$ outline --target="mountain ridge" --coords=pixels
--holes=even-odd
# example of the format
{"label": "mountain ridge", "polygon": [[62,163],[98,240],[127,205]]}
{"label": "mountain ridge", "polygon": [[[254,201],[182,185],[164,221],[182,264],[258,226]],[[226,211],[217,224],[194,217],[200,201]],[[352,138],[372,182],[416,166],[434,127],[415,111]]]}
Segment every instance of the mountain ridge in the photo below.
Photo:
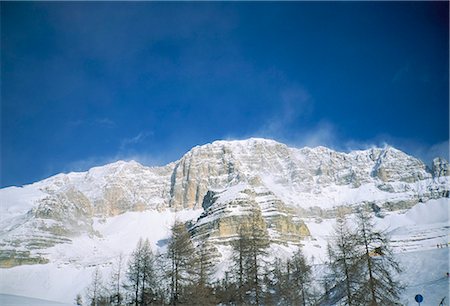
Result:
{"label": "mountain ridge", "polygon": [[[85,195],[93,202],[98,202],[98,198],[103,196],[107,198],[121,196],[111,189],[120,182],[132,189],[146,190],[143,196],[148,208],[185,208],[200,207],[208,189],[222,188],[235,184],[242,180],[251,180],[253,176],[258,176],[268,183],[272,178],[266,176],[267,168],[274,172],[281,171],[284,176],[293,178],[288,183],[297,184],[301,183],[304,190],[311,191],[315,186],[335,184],[357,186],[362,183],[378,180],[380,188],[392,189],[392,186],[381,186],[398,181],[415,182],[436,177],[448,176],[448,162],[440,158],[436,159],[431,170],[422,161],[390,146],[352,151],[348,153],[338,152],[322,146],[314,148],[291,148],[284,144],[272,140],[257,138],[251,138],[246,140],[225,141],[221,140],[193,148],[176,161],[163,166],[147,167],[135,161],[120,161],[92,168],[83,172],[61,173],[40,181],[20,187],[13,186],[0,189],[0,195],[6,203],[9,199],[4,193],[22,192],[26,189],[35,189],[49,195],[72,188],[78,190]],[[129,194],[129,190],[127,195],[135,205],[122,203],[122,209],[144,209],[139,198]],[[116,214],[122,211],[114,207],[109,209],[109,214]],[[214,180],[203,182],[206,176],[214,176]],[[3,207],[11,207],[7,202]],[[280,175],[274,179],[281,180]]]}
{"label": "mountain ridge", "polygon": [[[243,203],[232,197],[229,201],[217,201],[222,193],[240,184],[245,184],[251,207],[265,213],[266,224],[273,229],[273,236],[292,241],[308,235],[308,230],[298,217],[333,217],[338,206],[351,211],[354,207],[364,205],[386,211],[407,209],[420,202],[448,196],[448,163],[442,159],[436,160],[436,169],[431,170],[421,161],[393,147],[374,148],[343,153],[325,147],[309,148],[292,148],[273,140],[251,138],[246,140],[228,141],[217,141],[193,148],[176,161],[160,167],[146,167],[135,161],[119,161],[82,172],[59,174],[38,182],[21,187],[11,187],[0,189],[2,204],[0,222],[0,245],[5,249],[0,254],[5,266],[19,264],[34,259],[39,263],[45,260],[45,250],[60,243],[65,243],[80,235],[98,236],[93,218],[108,218],[128,212],[140,212],[148,210],[165,211],[204,210],[205,214],[197,221],[201,224],[212,222],[205,227],[210,231],[222,233],[212,238],[225,240],[233,236],[240,217],[231,217],[229,208]],[[222,222],[215,222],[207,213],[210,206],[225,212]],[[204,204],[207,194],[211,202],[207,208]],[[12,253],[18,261],[10,261]]]}
{"label": "mountain ridge", "polygon": [[[286,257],[300,245],[310,257],[324,258],[328,236],[338,212],[351,215],[356,209],[367,209],[376,214],[378,223],[385,228],[392,227],[396,251],[419,251],[422,244],[429,248],[442,240],[448,228],[439,216],[448,211],[450,183],[447,160],[436,158],[431,169],[418,159],[392,147],[374,148],[343,153],[325,147],[309,148],[293,148],[273,140],[250,139],[238,141],[218,141],[193,148],[176,161],[160,167],[147,167],[137,162],[120,161],[80,172],[56,175],[30,185],[0,189],[0,272],[7,281],[1,284],[0,292],[15,294],[22,293],[21,286],[24,276],[29,282],[28,296],[65,300],[56,292],[80,292],[88,283],[95,266],[107,271],[119,254],[129,255],[140,237],[149,238],[154,252],[164,252],[171,227],[176,219],[186,222],[195,244],[203,240],[211,242],[211,250],[218,261],[218,278],[227,268],[232,241],[236,238],[240,225],[249,221],[249,216],[255,212],[261,216],[261,226],[267,229],[271,245],[271,253]],[[67,273],[77,282],[75,288],[57,281]],[[416,226],[410,220],[410,211],[421,212],[413,214],[414,221],[428,214],[425,225]],[[38,280],[43,279],[52,286],[54,293],[45,291]],[[438,216],[427,208],[439,210]]]}
{"label": "mountain ridge", "polygon": [[[169,167],[177,163],[193,150],[205,148],[210,146],[239,144],[258,143],[265,143],[285,146],[292,149],[311,151],[333,152],[342,154],[363,153],[372,150],[391,150],[411,156],[419,160],[429,168],[431,174],[431,168],[423,161],[391,145],[387,144],[383,147],[371,146],[370,148],[349,150],[338,150],[328,147],[320,145],[318,146],[302,146],[304,147],[291,146],[275,140],[267,138],[252,137],[247,139],[229,140],[217,140],[207,143],[195,146],[185,153],[179,159],[163,165],[145,165],[145,164],[133,159],[128,160],[126,159],[121,159],[101,165],[94,166],[84,171],[77,171],[61,172],[35,182],[19,185],[4,186],[0,189],[15,187],[19,188],[37,183],[46,181],[53,178],[66,175],[68,176],[82,174],[98,169],[115,168],[125,165],[136,165],[151,169]],[[433,160],[437,158],[443,160],[445,164],[447,161],[442,157],[436,156]],[[431,166],[434,165],[432,161]]]}

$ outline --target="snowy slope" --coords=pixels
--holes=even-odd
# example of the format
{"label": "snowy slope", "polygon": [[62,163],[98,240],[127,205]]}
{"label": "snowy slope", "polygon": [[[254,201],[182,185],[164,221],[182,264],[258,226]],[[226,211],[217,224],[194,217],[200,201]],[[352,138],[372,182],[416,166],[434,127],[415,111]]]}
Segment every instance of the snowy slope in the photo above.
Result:
{"label": "snowy slope", "polygon": [[30,306],[49,306],[53,305],[57,306],[72,305],[72,303],[63,303],[52,301],[32,298],[20,296],[3,294],[0,294],[0,305],[11,306],[21,306],[25,305]]}
{"label": "snowy slope", "polygon": [[[111,218],[103,222],[97,221],[95,227],[104,237],[92,240],[85,238],[75,239],[72,243],[55,246],[51,251],[53,257],[51,263],[44,265],[28,265],[0,270],[0,293],[12,294],[70,303],[77,293],[84,291],[96,266],[100,267],[104,277],[108,277],[112,262],[120,253],[127,254],[134,248],[139,237],[149,238],[154,251],[161,250],[165,247],[165,241],[168,237],[170,227],[176,218],[182,220],[197,219],[201,210],[175,213],[151,211],[143,213],[132,212]],[[398,241],[394,250],[404,270],[401,279],[406,287],[402,300],[413,306],[411,294],[422,293],[426,298],[424,305],[436,305],[437,300],[448,294],[448,279],[444,276],[448,269],[448,248],[436,248],[436,243],[448,242],[448,229],[450,225],[446,216],[450,204],[448,199],[440,199],[417,205],[408,212],[402,214],[394,213],[382,219],[377,218],[377,227],[388,228],[392,239]],[[326,219],[321,223],[307,222],[312,236],[304,242],[303,250],[309,258],[314,257],[314,263],[319,264],[325,260],[325,248],[335,219]],[[419,226],[428,232],[428,239],[417,240],[413,250],[405,248],[415,236],[415,232],[408,233],[408,226]],[[294,247],[272,246],[277,255],[288,256],[295,249]],[[443,228],[447,232],[447,237],[441,237]],[[221,249],[225,254],[229,250],[225,247]],[[222,271],[227,267],[222,264]],[[422,209],[426,205],[430,209]]]}
{"label": "snowy slope", "polygon": [[420,304],[424,306],[431,305],[438,305],[444,297],[446,305],[448,305],[450,296],[449,291],[450,285],[448,276],[446,274],[449,270],[449,248],[439,249],[435,248],[430,250],[405,253],[400,253],[397,257],[400,264],[403,268],[402,280],[405,286],[405,289],[402,295],[402,303],[405,305],[417,305],[414,299],[416,294],[421,294],[424,298],[424,302]]}
{"label": "snowy slope", "polygon": [[[436,244],[448,244],[449,179],[445,161],[439,160],[439,169],[429,169],[419,160],[391,147],[341,153],[322,147],[296,149],[271,140],[251,139],[242,141],[220,141],[194,148],[177,161],[162,167],[149,168],[134,162],[118,162],[78,173],[61,174],[27,186],[0,189],[0,258],[7,269],[0,269],[0,293],[11,294],[71,303],[76,293],[82,292],[96,266],[101,267],[105,277],[120,252],[127,256],[133,250],[139,238],[148,238],[155,251],[164,251],[170,228],[176,218],[184,221],[192,220],[193,228],[205,228],[216,221],[241,217],[248,212],[246,205],[259,208],[268,225],[271,237],[290,242],[272,245],[273,253],[288,257],[298,244],[291,241],[303,230],[298,227],[305,225],[310,235],[301,241],[306,254],[318,265],[325,260],[326,244],[333,227],[336,207],[352,208],[363,205],[379,210],[378,227],[390,233],[395,251],[405,266],[407,281],[417,289],[418,283],[410,283],[415,273],[428,273],[429,281],[440,273],[437,269],[444,268],[445,250],[436,248]],[[218,275],[225,270],[229,248],[222,240],[229,236],[214,235],[214,240],[223,257]],[[282,232],[276,227],[281,224],[296,228],[297,232]],[[436,264],[422,260],[428,256],[436,257]],[[215,202],[206,203],[208,193]],[[414,264],[415,259],[422,261],[420,265]]]}
{"label": "snowy slope", "polygon": [[24,265],[6,269],[0,269],[0,293],[4,293],[55,301],[59,301],[68,303],[72,302],[77,293],[84,293],[84,290],[89,283],[90,277],[97,266],[101,269],[103,276],[108,277],[112,265],[117,257],[122,253],[126,258],[136,246],[140,238],[149,239],[154,251],[161,250],[165,245],[165,240],[169,237],[170,229],[175,220],[185,221],[197,218],[201,211],[190,210],[176,213],[167,211],[162,213],[155,211],[148,211],[140,213],[131,212],[103,220],[97,219],[94,226],[95,230],[99,231],[102,237],[80,237],[73,239],[71,243],[59,244],[47,250],[51,262],[44,265]]}

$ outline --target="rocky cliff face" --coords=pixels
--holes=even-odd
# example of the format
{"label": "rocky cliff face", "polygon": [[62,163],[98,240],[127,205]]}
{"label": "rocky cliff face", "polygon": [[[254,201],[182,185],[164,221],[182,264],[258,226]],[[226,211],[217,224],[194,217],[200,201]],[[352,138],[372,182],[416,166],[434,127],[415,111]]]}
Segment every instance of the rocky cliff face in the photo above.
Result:
{"label": "rocky cliff face", "polygon": [[242,183],[221,191],[209,191],[203,204],[204,211],[197,221],[191,228],[194,238],[211,240],[217,243],[227,243],[237,237],[241,225],[248,223],[254,213],[260,214],[265,222],[262,226],[266,228],[272,241],[278,243],[291,243],[298,244],[301,239],[309,235],[309,231],[305,224],[297,214],[293,210],[289,208],[269,190],[263,186],[253,181],[251,185]]}
{"label": "rocky cliff face", "polygon": [[421,201],[433,198],[448,197],[448,163],[442,159],[435,159],[431,171],[419,160],[391,147],[341,153],[324,147],[296,149],[271,140],[259,139],[251,139],[240,141],[219,141],[192,149],[178,161],[162,167],[146,167],[136,162],[118,162],[79,173],[60,174],[40,182],[20,188],[13,187],[0,190],[3,211],[0,217],[0,244],[5,258],[5,252],[32,252],[28,257],[40,262],[46,248],[58,243],[65,242],[80,234],[98,235],[93,225],[93,217],[108,218],[128,211],[204,209],[204,213],[191,228],[195,235],[204,235],[217,242],[232,239],[239,224],[252,209],[261,212],[273,241],[281,243],[297,243],[300,238],[308,235],[308,230],[301,218],[309,216],[324,217],[333,215],[337,207],[344,207],[350,210],[355,206],[362,205],[388,210],[406,209]]}
{"label": "rocky cliff face", "polygon": [[447,161],[442,158],[438,157],[434,159],[433,158],[432,167],[432,173],[434,177],[439,177],[448,176],[450,175],[449,170],[449,165]]}
{"label": "rocky cliff face", "polygon": [[[270,140],[251,139],[246,141],[218,141],[211,144],[195,148],[185,155],[176,165],[172,177],[170,207],[185,208],[199,207],[208,189],[221,188],[234,185],[238,182],[247,182],[255,177],[260,179],[267,185],[276,185],[283,189],[289,189],[291,194],[306,193],[319,194],[325,189],[331,186],[346,186],[355,189],[364,184],[371,183],[379,185],[386,189],[390,183],[412,183],[432,178],[432,173],[428,172],[426,165],[419,160],[391,147],[382,149],[378,148],[362,151],[356,151],[348,153],[340,153],[324,147],[296,149]],[[291,204],[295,204],[293,200],[285,199]],[[442,177],[447,172],[441,172]]]}

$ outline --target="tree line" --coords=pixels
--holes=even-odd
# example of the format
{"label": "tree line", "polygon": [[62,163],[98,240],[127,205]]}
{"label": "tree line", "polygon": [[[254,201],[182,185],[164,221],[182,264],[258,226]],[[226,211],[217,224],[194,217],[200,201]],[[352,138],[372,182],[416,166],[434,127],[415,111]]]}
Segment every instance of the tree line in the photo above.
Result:
{"label": "tree line", "polygon": [[[111,273],[105,281],[97,268],[94,272],[91,283],[86,290],[86,296],[78,294],[75,300],[78,305],[212,305],[369,305],[397,305],[402,287],[395,279],[396,274],[402,272],[394,258],[386,235],[382,232],[374,230],[373,219],[369,213],[361,210],[356,215],[357,224],[352,227],[344,215],[338,217],[327,251],[329,261],[324,265],[312,265],[307,259],[300,248],[289,258],[280,259],[270,253],[270,240],[266,225],[260,211],[255,209],[246,222],[241,223],[235,240],[231,241],[232,251],[229,263],[218,263],[214,246],[206,240],[200,239],[194,242],[185,223],[176,221],[171,230],[171,235],[164,253],[153,253],[149,240],[140,240],[125,265],[121,255],[114,265]],[[229,267],[220,280],[215,276],[218,264],[224,264]]]}

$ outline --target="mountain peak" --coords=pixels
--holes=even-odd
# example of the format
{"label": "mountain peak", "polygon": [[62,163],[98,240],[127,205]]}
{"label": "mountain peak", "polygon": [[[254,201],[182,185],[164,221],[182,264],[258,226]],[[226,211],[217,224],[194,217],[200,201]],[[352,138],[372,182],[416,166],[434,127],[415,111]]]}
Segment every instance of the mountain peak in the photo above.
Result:
{"label": "mountain peak", "polygon": [[[238,229],[252,211],[260,212],[275,244],[298,244],[300,240],[325,226],[316,224],[324,219],[333,218],[339,208],[349,212],[358,207],[368,207],[383,212],[403,211],[420,202],[449,197],[448,163],[440,158],[435,160],[432,175],[422,162],[390,146],[346,153],[321,146],[297,149],[270,139],[252,138],[243,140],[221,140],[193,148],[179,160],[162,167],[146,167],[135,161],[121,160],[83,172],[61,174],[22,188],[0,188],[0,246],[0,268],[30,263],[70,264],[79,260],[90,267],[99,255],[107,259],[114,247],[121,247],[140,235],[158,235],[158,239],[153,241],[156,247],[168,237],[164,231],[169,229],[172,220],[180,216],[191,216],[193,237],[204,237],[219,248],[235,237]],[[85,256],[85,243],[92,245],[90,256]]]}
{"label": "mountain peak", "polygon": [[264,138],[259,138],[253,137],[251,138],[243,139],[221,140],[216,140],[211,143],[206,144],[199,147],[212,146],[243,146],[241,147],[248,146],[246,147],[257,145],[271,145],[269,146],[278,145],[285,145],[272,139]]}
{"label": "mountain peak", "polygon": [[134,160],[118,160],[116,161],[99,167],[104,167],[114,169],[119,169],[131,167],[142,167],[143,165],[138,162]]}

